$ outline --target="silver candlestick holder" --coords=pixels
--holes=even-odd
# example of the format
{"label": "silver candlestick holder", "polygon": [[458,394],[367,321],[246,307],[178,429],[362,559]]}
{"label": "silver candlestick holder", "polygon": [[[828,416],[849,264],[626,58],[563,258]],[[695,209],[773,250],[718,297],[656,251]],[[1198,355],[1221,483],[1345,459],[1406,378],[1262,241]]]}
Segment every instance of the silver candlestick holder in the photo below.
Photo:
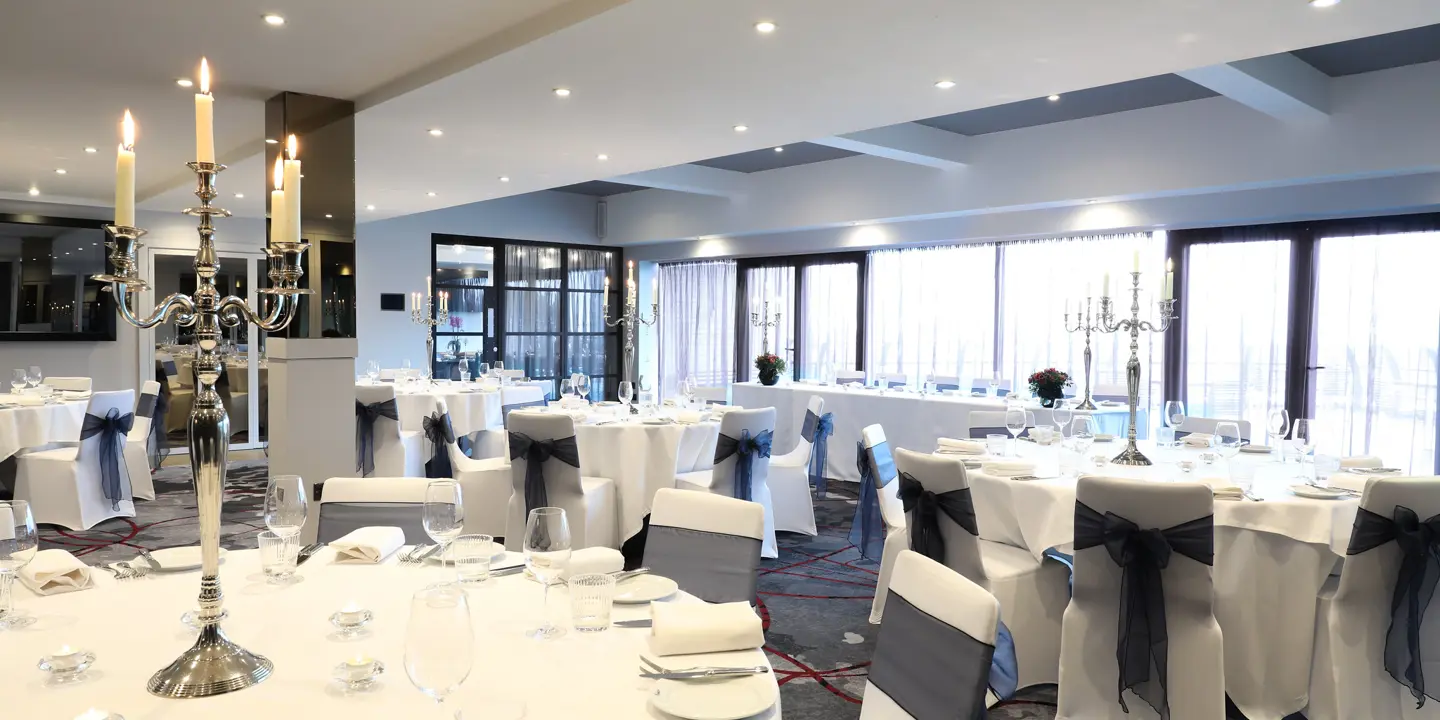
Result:
{"label": "silver candlestick holder", "polygon": [[762,329],[762,354],[768,355],[768,343],[770,328],[778,327],[781,317],[781,312],[777,310],[772,317],[769,311],[769,300],[762,302],[762,309],[761,313],[751,312],[751,325]]}
{"label": "silver candlestick holder", "polygon": [[639,326],[653,326],[659,319],[658,303],[651,302],[651,317],[647,319],[640,315],[637,290],[632,283],[627,283],[626,293],[620,315],[611,320],[609,309],[609,293],[605,292],[602,307],[602,319],[607,327],[623,327],[622,379],[635,383],[638,379],[631,374],[635,367],[635,351]]}
{"label": "silver candlestick holder", "polygon": [[213,281],[220,267],[214,244],[213,216],[228,217],[230,212],[210,205],[216,196],[216,177],[226,166],[205,161],[187,163],[196,176],[200,207],[183,210],[185,214],[199,216],[199,247],[195,254],[196,289],[191,295],[174,293],[161,300],[149,315],[139,318],[131,307],[134,293],[150,286],[138,276],[137,250],[145,230],[129,226],[106,225],[113,272],[92,277],[110,284],[120,315],[132,326],[145,330],[167,322],[194,329],[194,368],[196,384],[188,425],[190,459],[196,492],[202,554],[199,607],[194,617],[201,633],[193,646],[151,677],[146,688],[154,695],[180,698],[212,696],[247,688],[266,679],[274,669],[271,660],[248,651],[228,639],[220,627],[226,614],[218,572],[221,503],[228,460],[230,428],[228,415],[214,386],[222,372],[221,329],[248,323],[268,332],[282,331],[294,317],[299,295],[313,292],[297,286],[303,274],[302,256],[310,245],[303,242],[276,242],[266,247],[268,276],[273,286],[257,291],[273,298],[267,313],[252,309],[245,299],[234,296],[221,297]]}
{"label": "silver candlestick holder", "polygon": [[426,356],[425,367],[434,367],[434,328],[449,323],[449,317],[448,304],[438,308],[434,306],[433,295],[426,298],[423,305],[412,308],[411,313],[411,319],[414,324],[426,327]]}
{"label": "silver candlestick holder", "polygon": [[1108,296],[1101,298],[1100,331],[1110,333],[1127,330],[1130,335],[1130,356],[1126,369],[1129,411],[1128,440],[1126,448],[1112,460],[1115,464],[1131,466],[1148,466],[1153,464],[1136,446],[1137,428],[1137,413],[1141,374],[1138,353],[1138,341],[1141,331],[1162,333],[1168,330],[1175,315],[1175,299],[1163,299],[1157,302],[1159,317],[1157,323],[1140,319],[1140,271],[1132,271],[1132,292],[1131,318],[1116,320],[1113,313],[1112,302]]}
{"label": "silver candlestick holder", "polygon": [[1084,356],[1084,399],[1075,409],[1082,410],[1094,410],[1098,408],[1093,401],[1090,382],[1092,361],[1091,340],[1091,333],[1103,330],[1098,317],[1093,317],[1091,313],[1091,298],[1087,295],[1085,301],[1083,313],[1077,308],[1075,326],[1071,326],[1068,305],[1065,315],[1065,323],[1064,327],[1067,332],[1084,332],[1085,339]]}

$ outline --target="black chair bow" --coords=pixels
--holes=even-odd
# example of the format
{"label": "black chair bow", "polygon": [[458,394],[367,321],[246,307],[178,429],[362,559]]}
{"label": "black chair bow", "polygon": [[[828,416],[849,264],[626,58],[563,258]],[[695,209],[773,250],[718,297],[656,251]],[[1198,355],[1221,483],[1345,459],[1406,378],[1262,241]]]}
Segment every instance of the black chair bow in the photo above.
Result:
{"label": "black chair bow", "polygon": [[758,458],[767,458],[771,456],[773,433],[770,429],[753,436],[746,428],[738,439],[721,433],[717,441],[714,463],[718,464],[733,455],[737,455],[734,477],[733,497],[747,501],[752,500],[752,487],[753,463]]}
{"label": "black chair bow", "polygon": [[455,436],[448,413],[441,414],[438,410],[422,420],[424,435],[432,445],[432,458],[425,463],[426,478],[453,478],[453,472],[448,449],[450,444],[455,442]]}
{"label": "black chair bow", "polygon": [[575,436],[563,438],[543,440],[536,440],[523,433],[509,432],[510,459],[514,460],[524,456],[526,464],[526,471],[524,491],[526,517],[533,508],[548,507],[548,496],[543,471],[543,463],[552,458],[579,469],[580,465],[578,446]]}
{"label": "black chair bow", "polygon": [[801,432],[803,438],[812,443],[812,447],[809,465],[809,479],[816,495],[823,497],[826,489],[826,466],[828,455],[828,437],[833,434],[833,413],[826,413],[822,416],[818,416],[812,411],[807,409]]}
{"label": "black chair bow", "polygon": [[1118,701],[1127,714],[1124,691],[1130,688],[1167,720],[1170,715],[1167,694],[1168,636],[1162,574],[1175,552],[1208,566],[1213,564],[1213,516],[1207,516],[1165,529],[1141,529],[1133,522],[1108,511],[1103,515],[1077,500],[1075,520],[1075,547],[1077,551],[1103,545],[1112,559],[1122,570],[1117,648],[1119,671]]}
{"label": "black chair bow", "polygon": [[968,487],[941,493],[926,490],[921,482],[909,473],[900,472],[898,494],[905,512],[914,514],[909,520],[910,528],[910,549],[922,554],[939,563],[945,563],[945,541],[940,531],[939,518],[942,512],[971,535],[978,535],[978,526],[971,491]]}
{"label": "black chair bow", "polygon": [[365,477],[374,472],[374,445],[375,423],[382,417],[399,422],[397,402],[393,399],[375,403],[366,404],[356,400],[355,410],[356,414],[356,427],[357,469]]}
{"label": "black chair bow", "polygon": [[1391,520],[1364,508],[1358,510],[1347,555],[1357,555],[1394,540],[1402,554],[1391,603],[1391,619],[1384,648],[1384,667],[1399,684],[1406,686],[1417,701],[1417,708],[1423,707],[1428,697],[1423,674],[1420,631],[1423,619],[1440,579],[1440,514],[1421,521],[1412,508],[1396,505]]}
{"label": "black chair bow", "polygon": [[[133,499],[127,469],[123,465],[123,449],[126,436],[133,426],[134,413],[120,414],[119,408],[111,408],[104,417],[86,413],[80,436],[82,441],[91,437],[100,436],[98,444],[103,496],[111,503],[113,510],[118,510],[120,501]],[[121,471],[123,467],[127,472],[122,484]]]}
{"label": "black chair bow", "polygon": [[[879,504],[878,489],[893,477],[894,467],[887,444],[883,443],[867,450],[862,443],[857,443],[857,467],[860,477],[860,488],[856,511],[848,539],[851,544],[856,547],[862,557],[879,563],[883,555],[884,523]],[[875,469],[879,465],[882,476],[877,478]]]}

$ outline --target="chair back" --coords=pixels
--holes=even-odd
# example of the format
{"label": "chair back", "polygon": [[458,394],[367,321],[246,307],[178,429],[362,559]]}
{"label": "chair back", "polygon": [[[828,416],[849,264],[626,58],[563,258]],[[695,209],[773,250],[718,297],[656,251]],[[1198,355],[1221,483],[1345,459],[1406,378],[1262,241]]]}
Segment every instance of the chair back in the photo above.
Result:
{"label": "chair back", "polygon": [[853,382],[857,382],[863,385],[866,380],[866,374],[864,371],[852,370],[837,370],[835,374],[835,382],[842,385]]}
{"label": "chair back", "polygon": [[[776,410],[772,407],[766,408],[734,410],[726,412],[720,422],[720,434],[738,440],[746,430],[750,437],[754,438],[767,431],[773,433],[776,422]],[[714,464],[712,470],[712,488],[733,488],[737,464],[741,457],[740,453],[734,453]],[[770,458],[757,456],[751,458],[751,491],[767,482]]]}
{"label": "chair back", "polygon": [[[990,378],[975,378],[970,381],[970,388],[971,392],[987,393],[989,389]],[[1013,389],[1013,382],[1008,379],[1001,379],[997,390],[1002,396]]]}
{"label": "chair back", "polygon": [[502,427],[508,430],[510,427],[510,416],[512,412],[529,408],[541,407],[542,408],[547,406],[547,401],[543,398],[538,400],[518,402],[502,405],[501,409],[502,419]]}
{"label": "chair back", "polygon": [[951,391],[958,391],[961,387],[961,382],[959,376],[953,376],[931,375],[929,379],[935,386],[936,392]]}
{"label": "chair back", "polygon": [[860,716],[861,720],[926,720],[940,717],[968,720],[985,717],[986,690],[1000,619],[1000,604],[989,592],[956,572],[908,549],[898,554],[889,583],[884,612],[866,684]]}
{"label": "chair back", "polygon": [[888,471],[883,465],[883,456],[891,453],[882,427],[878,423],[862,428],[862,441],[866,451],[866,461],[875,474],[880,512],[887,529],[905,527],[905,515],[898,494],[898,484],[893,471]]}
{"label": "chair back", "polygon": [[764,507],[758,503],[713,494],[666,488],[656,491],[645,546],[643,564],[657,574],[674,579],[682,590],[710,603],[754,601],[764,534]]}
{"label": "chair back", "polygon": [[905,387],[908,383],[908,379],[906,374],[894,373],[886,373],[880,375],[881,381],[885,388]]}
{"label": "chair back", "polygon": [[[571,508],[584,508],[584,500],[580,468],[572,466],[552,456],[541,465],[549,506],[566,508],[568,513],[572,513]],[[521,411],[508,416],[508,433],[522,433],[536,442],[574,437],[576,433],[573,419],[568,414]],[[525,456],[511,458],[510,463],[513,491],[516,497],[524,498],[528,462]],[[522,523],[527,519],[522,516]]]}
{"label": "chair back", "polygon": [[[135,392],[130,390],[98,392],[91,395],[85,414],[105,419],[110,411],[114,410],[121,416],[133,413],[135,402]],[[83,465],[98,466],[102,447],[103,435],[95,435],[81,439],[77,453],[77,461]],[[126,437],[122,436],[118,442],[122,451]]]}
{"label": "chair back", "polygon": [[141,391],[136,401],[134,411],[135,419],[131,430],[126,437],[128,441],[144,443],[147,441],[154,418],[155,411],[161,389],[160,382],[153,380],[143,382]]}
{"label": "chair back", "polygon": [[249,369],[247,364],[241,363],[233,364],[226,362],[227,372],[231,377],[231,393],[237,395],[243,393],[247,393],[249,388]]}
{"label": "chair back", "polygon": [[[970,411],[968,418],[969,429],[968,437],[972,439],[984,439],[990,434],[1001,434],[1010,436],[1006,423],[1006,411],[985,411]],[[1026,411],[1026,428],[1016,437],[1028,437],[1031,428],[1035,426],[1034,412]]]}
{"label": "chair back", "polygon": [[90,392],[92,389],[92,379],[88,377],[48,377],[44,379],[44,384],[58,391],[85,392]]}
{"label": "chair back", "polygon": [[381,369],[377,378],[378,380],[387,381],[392,381],[396,379],[400,370],[396,369]]}
{"label": "chair back", "polygon": [[1235,420],[1195,417],[1186,417],[1177,430],[1176,435],[1180,437],[1195,433],[1214,434],[1217,425],[1222,422],[1233,422],[1238,425],[1242,440],[1248,441],[1251,437],[1251,425],[1249,421],[1243,420]]}
{"label": "chair back", "polygon": [[1115,384],[1097,383],[1092,390],[1092,400],[1099,401],[1128,402],[1128,387],[1124,384]]}
{"label": "chair back", "polygon": [[522,369],[506,369],[499,372],[500,376],[506,378],[510,378],[513,380],[522,380],[525,376],[525,371]]}
{"label": "chair back", "polygon": [[[904,449],[895,449],[894,456],[897,471],[907,473],[920,483],[926,492],[942,495],[948,493],[963,493],[970,510],[970,518],[974,521],[974,504],[969,498],[969,486],[963,462],[956,458],[920,453]],[[981,587],[989,588],[989,583],[981,559],[978,535],[967,530],[942,510],[936,514],[939,533],[943,546],[943,558],[933,558]],[[906,524],[912,538],[910,549],[921,551],[914,539],[914,534],[920,526],[914,509],[906,514]]]}
{"label": "chair back", "polygon": [[423,527],[423,506],[426,488],[430,480],[421,478],[370,477],[366,478],[331,478],[323,484],[319,508],[318,542],[331,542],[359,528],[370,526],[399,526],[405,534],[406,545],[431,542]]}
{"label": "chair back", "polygon": [[817,394],[811,396],[807,404],[806,416],[802,422],[802,427],[797,442],[796,453],[803,453],[807,463],[814,443],[815,425],[824,414],[824,398]]}
{"label": "chair back", "polygon": [[[396,400],[396,388],[392,385],[362,385],[355,388],[356,399],[360,404],[369,405]],[[387,443],[400,441],[400,425],[398,421],[383,417],[376,420],[375,428],[375,437],[377,445],[383,440]]]}
{"label": "chair back", "polygon": [[695,396],[709,404],[718,404],[723,405],[728,404],[728,386],[708,386],[706,387],[695,387],[694,392]]}

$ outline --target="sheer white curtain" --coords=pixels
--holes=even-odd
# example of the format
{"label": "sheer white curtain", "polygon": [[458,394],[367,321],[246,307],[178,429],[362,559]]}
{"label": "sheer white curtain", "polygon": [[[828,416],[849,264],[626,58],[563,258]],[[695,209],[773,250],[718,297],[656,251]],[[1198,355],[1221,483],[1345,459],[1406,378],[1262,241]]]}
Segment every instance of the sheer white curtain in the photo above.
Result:
{"label": "sheer white curtain", "polygon": [[663,264],[659,269],[660,318],[658,323],[660,391],[664,397],[677,396],[680,381],[689,376],[704,386],[728,386],[733,376],[735,314],[736,267],[733,261]]}
{"label": "sheer white curtain", "polygon": [[1440,265],[1440,232],[1325,238],[1320,241],[1316,339],[1315,405],[1319,452],[1338,455],[1374,454],[1387,465],[1427,476],[1435,472],[1437,351],[1440,347],[1440,296],[1433,291],[1435,266]]}
{"label": "sheer white curtain", "polygon": [[856,263],[847,262],[831,264],[805,266],[802,271],[802,284],[801,309],[804,319],[800,348],[803,364],[797,377],[829,380],[833,378],[836,370],[853,370],[856,366],[858,283],[858,268]]}
{"label": "sheer white curtain", "polygon": [[[1066,332],[1066,312],[1070,313],[1069,321],[1074,328],[1086,298],[1090,296],[1090,316],[1097,325],[1104,274],[1109,273],[1113,312],[1118,319],[1131,317],[1133,252],[1139,251],[1142,271],[1140,300],[1142,317],[1154,320],[1163,285],[1165,236],[1162,232],[1065,238],[1002,244],[1000,307],[1002,379],[1013,381],[1012,388],[1023,388],[1030,373],[1053,366],[1070,374],[1076,386],[1066,391],[1082,397],[1084,392],[1084,332]],[[1099,385],[1124,385],[1129,353],[1129,333],[1096,333],[1091,334],[1092,365],[1091,392]],[[1162,395],[1163,334],[1141,333],[1139,355],[1142,364],[1141,409],[1149,407]]]}
{"label": "sheer white curtain", "polygon": [[877,373],[905,373],[911,386],[918,386],[928,374],[959,377],[964,382],[991,375],[994,355],[996,246],[990,244],[873,251],[870,256],[867,279],[866,366],[872,377]]}
{"label": "sheer white curtain", "polygon": [[1188,416],[1248,420],[1254,428],[1264,428],[1269,410],[1284,406],[1291,242],[1289,238],[1277,237],[1248,241],[1193,244],[1188,248],[1186,297],[1177,310],[1185,316],[1186,335],[1185,398]]}
{"label": "sheer white curtain", "polygon": [[[787,362],[787,371],[781,375],[793,376],[788,366],[793,359],[795,343],[794,323],[795,291],[795,267],[783,266],[750,268],[746,270],[746,319],[748,331],[748,356],[745,367],[741,368],[740,379],[745,380],[757,378],[757,373],[753,365],[754,357],[759,355],[764,347],[767,333],[769,351]],[[778,326],[766,328],[756,327],[750,318],[759,317],[766,309],[767,300],[769,316],[764,320],[774,321],[776,312],[780,313]]]}

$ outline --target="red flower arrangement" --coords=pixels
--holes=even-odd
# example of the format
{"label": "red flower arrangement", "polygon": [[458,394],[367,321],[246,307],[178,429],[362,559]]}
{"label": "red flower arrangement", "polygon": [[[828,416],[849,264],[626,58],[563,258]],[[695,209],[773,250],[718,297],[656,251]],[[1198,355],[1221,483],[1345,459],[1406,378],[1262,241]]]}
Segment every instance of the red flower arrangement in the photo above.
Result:
{"label": "red flower arrangement", "polygon": [[762,354],[756,356],[754,363],[759,375],[760,382],[765,385],[774,385],[778,379],[779,374],[785,371],[786,363],[783,359],[773,354]]}
{"label": "red flower arrangement", "polygon": [[1063,397],[1063,388],[1072,385],[1071,377],[1066,373],[1054,368],[1048,368],[1033,373],[1028,379],[1030,391],[1036,396],[1046,400],[1053,400]]}

